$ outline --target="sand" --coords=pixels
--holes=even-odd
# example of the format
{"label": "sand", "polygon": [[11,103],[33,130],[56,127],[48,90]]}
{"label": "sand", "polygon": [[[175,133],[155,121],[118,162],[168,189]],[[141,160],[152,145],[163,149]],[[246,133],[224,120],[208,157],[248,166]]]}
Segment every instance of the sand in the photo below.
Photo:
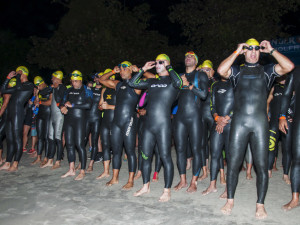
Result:
{"label": "sand", "polygon": [[[157,201],[162,192],[164,184],[162,169],[159,175],[159,182],[151,184],[151,192],[144,196],[134,197],[133,193],[142,187],[142,179],[137,180],[133,189],[129,191],[122,191],[121,187],[125,184],[128,178],[128,169],[127,162],[123,162],[120,174],[120,183],[106,188],[105,183],[110,179],[94,180],[103,170],[103,163],[95,163],[94,171],[86,176],[83,181],[74,181],[74,177],[63,179],[59,178],[68,170],[68,164],[66,158],[62,163],[62,167],[54,171],[47,168],[42,169],[37,166],[29,165],[33,160],[25,152],[21,160],[18,172],[11,173],[0,171],[1,184],[0,189],[0,224],[112,224],[116,225],[123,224],[224,224],[300,224],[299,207],[286,213],[280,208],[291,199],[291,188],[282,179],[282,167],[280,167],[281,153],[277,164],[280,171],[272,173],[274,177],[270,179],[268,192],[265,202],[268,218],[262,221],[255,219],[256,188],[255,175],[253,170],[254,179],[250,181],[246,180],[246,173],[241,171],[235,198],[235,206],[231,216],[224,216],[219,209],[224,205],[225,201],[218,198],[224,190],[224,186],[217,182],[218,192],[202,197],[201,192],[209,186],[209,178],[198,183],[198,191],[193,194],[186,193],[185,189],[176,192],[172,190],[172,200],[164,204]],[[172,156],[175,163],[175,171],[173,187],[180,181],[176,165],[176,156],[174,148],[172,148]],[[192,174],[191,170],[187,170],[187,177],[190,182]]]}

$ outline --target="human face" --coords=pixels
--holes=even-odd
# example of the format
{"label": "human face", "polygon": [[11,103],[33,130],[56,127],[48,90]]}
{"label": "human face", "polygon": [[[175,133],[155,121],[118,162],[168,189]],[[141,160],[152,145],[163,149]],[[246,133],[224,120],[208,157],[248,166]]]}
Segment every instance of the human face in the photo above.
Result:
{"label": "human face", "polygon": [[72,84],[72,86],[76,89],[82,88],[81,87],[82,85],[82,81],[80,80],[71,80]]}
{"label": "human face", "polygon": [[61,80],[56,77],[52,76],[52,79],[51,79],[54,86],[57,87],[61,82]]}
{"label": "human face", "polygon": [[130,79],[131,77],[132,71],[130,67],[126,67],[120,66],[120,75],[123,80]]}
{"label": "human face", "polygon": [[169,63],[167,60],[156,60],[155,66],[156,70],[157,73],[159,74],[166,71],[166,68],[165,67],[170,64]]}
{"label": "human face", "polygon": [[191,67],[196,66],[197,62],[195,56],[190,54],[187,54],[185,57],[185,66],[187,67]]}
{"label": "human face", "polygon": [[245,54],[244,52],[245,57],[245,61],[249,63],[257,63],[259,59],[260,53],[260,51],[255,49],[255,46],[251,46],[253,47],[252,50],[245,49]]}

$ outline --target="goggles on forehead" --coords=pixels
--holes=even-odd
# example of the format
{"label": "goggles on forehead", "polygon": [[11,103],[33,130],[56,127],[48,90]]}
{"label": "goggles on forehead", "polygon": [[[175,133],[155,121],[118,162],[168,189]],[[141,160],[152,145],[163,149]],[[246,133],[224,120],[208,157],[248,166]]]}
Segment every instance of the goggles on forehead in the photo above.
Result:
{"label": "goggles on forehead", "polygon": [[119,64],[118,67],[121,68],[121,67],[124,68],[130,67],[126,64]]}

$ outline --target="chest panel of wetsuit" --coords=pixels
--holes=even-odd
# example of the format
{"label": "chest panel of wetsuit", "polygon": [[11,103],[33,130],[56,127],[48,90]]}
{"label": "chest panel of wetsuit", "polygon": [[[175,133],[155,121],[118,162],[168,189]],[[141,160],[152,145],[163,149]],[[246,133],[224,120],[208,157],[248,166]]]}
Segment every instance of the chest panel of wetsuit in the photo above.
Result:
{"label": "chest panel of wetsuit", "polygon": [[[178,109],[177,114],[180,114],[184,116],[192,116],[196,113],[200,113],[200,104],[202,104],[202,102],[198,96],[195,100],[195,94],[188,88],[184,88],[180,90],[180,91],[178,99]],[[194,70],[193,72],[184,74],[186,76],[188,82],[195,85],[195,77],[197,73],[197,80],[200,80],[200,76],[202,75],[206,76],[206,74],[201,73],[201,75],[198,71]],[[183,74],[180,74],[181,77]]]}
{"label": "chest panel of wetsuit", "polygon": [[87,115],[88,119],[97,118],[101,118],[101,112],[98,108],[99,103],[101,98],[101,94],[102,88],[99,88],[93,87],[89,89],[93,92],[92,107],[88,110]]}
{"label": "chest panel of wetsuit", "polygon": [[58,84],[60,85],[56,88],[53,88],[53,97],[51,98],[54,98],[56,103],[61,103],[63,99],[65,93],[67,89],[63,84]]}
{"label": "chest panel of wetsuit", "polygon": [[146,107],[147,113],[147,117],[153,118],[156,122],[160,117],[165,118],[170,118],[172,105],[178,96],[179,92],[179,89],[176,89],[173,85],[169,76],[163,76],[156,79],[149,79],[147,106]]}
{"label": "chest panel of wetsuit", "polygon": [[[83,84],[81,87],[82,88],[76,89],[73,87],[72,86],[69,90],[68,88],[67,101],[68,101],[72,104],[78,104],[80,105],[85,103],[89,97],[87,91],[84,86]],[[65,115],[68,117],[85,117],[86,115],[86,109],[74,108],[68,108],[68,113]]]}
{"label": "chest panel of wetsuit", "polygon": [[244,115],[251,115],[259,113],[266,113],[267,103],[267,97],[268,93],[267,86],[265,81],[264,72],[264,67],[260,65],[251,67],[247,66],[241,66],[240,70],[240,74],[236,85],[234,89],[235,103],[234,113],[241,113]]}
{"label": "chest panel of wetsuit", "polygon": [[[299,119],[300,115],[300,82],[299,76],[300,74],[300,69],[298,66],[291,75],[293,84],[293,90],[295,91],[294,100],[294,112],[297,112],[295,113],[294,114],[294,119],[297,120]],[[292,101],[290,105],[292,105],[293,102]]]}
{"label": "chest panel of wetsuit", "polygon": [[115,90],[110,88],[106,88],[105,92],[103,93],[103,97],[104,101],[105,101],[110,105],[115,105],[116,101],[116,92]]}
{"label": "chest panel of wetsuit", "polygon": [[212,85],[214,101],[216,112],[219,116],[224,116],[229,115],[230,117],[233,113],[234,101],[234,97],[233,88],[229,80],[225,81],[219,81],[215,83]]}
{"label": "chest panel of wetsuit", "polygon": [[210,108],[210,101],[212,89],[211,91],[211,85],[216,81],[213,77],[208,80],[208,87],[207,98],[205,100],[201,100],[202,102],[202,112],[204,113],[202,113],[205,118],[205,114],[206,116],[210,116],[211,115]]}
{"label": "chest panel of wetsuit", "polygon": [[271,119],[273,119],[278,120],[280,112],[281,99],[283,94],[284,86],[279,84],[275,84],[274,86],[273,97],[272,101],[270,103],[270,109]]}
{"label": "chest panel of wetsuit", "polygon": [[138,100],[138,96],[135,92],[133,88],[131,88],[128,84],[128,80],[121,81],[123,82],[118,83],[116,90],[116,101],[114,113],[114,121],[117,123],[121,123],[126,121],[131,117],[135,115],[135,110]]}
{"label": "chest panel of wetsuit", "polygon": [[[43,102],[45,102],[49,100],[50,98],[51,93],[52,95],[52,88],[48,86],[42,90],[39,91],[39,100]],[[50,105],[48,106],[44,105],[40,105],[39,107],[39,111],[38,115],[40,115],[44,113],[50,113]]]}

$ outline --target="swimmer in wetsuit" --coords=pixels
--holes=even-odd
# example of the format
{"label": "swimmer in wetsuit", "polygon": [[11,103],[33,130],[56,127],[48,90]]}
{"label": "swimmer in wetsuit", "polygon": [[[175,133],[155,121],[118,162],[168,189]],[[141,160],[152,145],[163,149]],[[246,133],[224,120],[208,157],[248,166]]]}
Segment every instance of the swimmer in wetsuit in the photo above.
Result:
{"label": "swimmer in wetsuit", "polygon": [[201,107],[204,102],[200,100],[206,100],[208,89],[208,80],[207,75],[203,72],[197,71],[196,68],[198,61],[198,56],[193,52],[187,52],[185,55],[185,62],[186,70],[184,74],[180,74],[183,84],[183,89],[180,90],[178,101],[178,109],[173,121],[174,125],[174,139],[177,152],[177,164],[180,176],[180,182],[175,186],[175,190],[177,191],[187,186],[186,176],[187,158],[186,154],[188,145],[190,144],[193,155],[192,171],[193,175],[190,185],[186,192],[191,193],[197,191],[197,181],[201,168],[201,147],[202,127]]}
{"label": "swimmer in wetsuit", "polygon": [[[36,120],[36,125],[38,140],[37,157],[35,161],[31,163],[33,165],[41,162],[40,166],[43,167],[48,161],[49,147],[48,134],[49,130],[50,118],[51,111],[50,107],[52,99],[52,87],[48,86],[40,76],[36,76],[34,79],[34,83],[35,85],[38,89],[38,98],[35,100],[36,104],[39,108],[39,109]],[[43,161],[41,163],[42,152],[44,148],[45,146],[45,157]]]}
{"label": "swimmer in wetsuit", "polygon": [[[156,61],[147,62],[143,68],[139,70],[139,73],[135,74],[129,83],[132,88],[148,89],[147,114],[142,137],[142,147],[141,152],[143,160],[142,165],[143,187],[133,195],[135,196],[139,196],[150,192],[150,180],[152,156],[155,144],[157,143],[159,152],[164,168],[164,180],[165,182],[164,191],[159,200],[159,201],[164,202],[169,201],[171,197],[171,189],[174,173],[174,169],[171,154],[171,140],[172,136],[171,115],[171,108],[179,93],[179,91],[182,86],[182,80],[178,74],[174,71],[170,65],[170,58],[165,54],[161,54],[157,56]],[[141,78],[144,72],[155,67],[160,78],[144,80]]]}
{"label": "swimmer in wetsuit", "polygon": [[[283,206],[283,210],[290,210],[298,206],[299,206],[300,179],[300,119],[300,112],[299,114],[300,108],[300,67],[296,67],[294,71],[289,75],[286,81],[285,88],[283,93],[280,113],[279,124],[279,129],[285,134],[292,133],[292,155],[293,155],[292,161],[291,174],[290,174],[292,194],[292,199],[290,202]],[[295,92],[294,99],[295,103],[294,108],[294,115],[292,125],[292,132],[291,132],[290,128],[287,121],[287,111],[294,91]]]}
{"label": "swimmer in wetsuit", "polygon": [[[243,160],[248,142],[250,142],[252,150],[253,161],[256,166],[257,176],[257,192],[258,198],[256,206],[256,218],[261,219],[266,218],[267,214],[264,207],[264,201],[268,186],[268,130],[269,128],[267,116],[267,101],[268,93],[276,76],[280,76],[289,72],[294,68],[294,64],[286,57],[273,48],[269,41],[263,41],[259,44],[255,39],[250,39],[245,43],[238,44],[237,50],[233,53],[221,63],[218,69],[219,74],[225,78],[229,78],[234,88],[234,113],[231,124],[229,151],[227,159],[227,202],[221,210],[224,214],[229,215],[234,205],[234,196],[238,180],[239,170]],[[278,64],[270,64],[263,66],[258,63],[260,52],[271,54],[278,62]],[[239,66],[233,64],[235,60],[240,54],[245,54],[245,65]]]}
{"label": "swimmer in wetsuit", "polygon": [[211,163],[210,170],[211,174],[210,185],[206,190],[202,192],[202,195],[206,195],[213,192],[217,192],[216,183],[217,176],[219,169],[220,171],[221,184],[226,184],[224,174],[224,166],[222,154],[223,147],[225,147],[225,153],[226,157],[228,156],[229,140],[230,129],[231,123],[231,119],[233,115],[234,97],[233,89],[231,84],[229,80],[222,78],[221,81],[214,82],[211,87],[212,94],[211,95],[211,103],[210,105],[211,109],[211,113],[214,118],[214,125],[211,131],[210,139],[211,151]]}
{"label": "swimmer in wetsuit", "polygon": [[[104,87],[102,90],[101,97],[98,108],[102,111],[103,116],[100,129],[101,142],[103,154],[103,156],[104,172],[97,177],[96,179],[100,179],[109,177],[109,168],[111,157],[111,147],[112,143],[111,136],[111,131],[112,123],[114,116],[114,112],[116,101],[116,93],[115,89]],[[111,69],[107,69],[102,73],[104,74],[108,73],[112,71]],[[110,76],[110,80],[115,80],[115,75]]]}
{"label": "swimmer in wetsuit", "polygon": [[[5,161],[2,159],[3,147],[3,140],[5,136],[5,128],[7,117],[7,108],[9,101],[11,97],[11,94],[4,94],[3,97],[3,102],[0,111],[0,119],[1,117],[0,126],[0,165]],[[16,84],[16,78],[13,78],[9,81],[8,86],[9,88],[14,87]]]}
{"label": "swimmer in wetsuit", "polygon": [[[56,169],[60,167],[61,162],[63,153],[62,134],[64,119],[64,115],[61,113],[60,106],[62,103],[65,93],[67,89],[62,83],[63,75],[62,71],[57,71],[52,74],[52,94],[51,107],[50,105],[51,111],[51,115],[50,119],[48,136],[49,148],[48,161],[43,167],[51,166],[51,169]],[[53,166],[53,159],[56,152],[57,152],[57,160]]]}
{"label": "swimmer in wetsuit", "polygon": [[[29,72],[27,68],[23,66],[19,66],[16,70],[9,73],[1,88],[1,94],[11,94],[11,98],[8,105],[7,110],[7,120],[5,129],[7,142],[7,154],[6,161],[0,169],[11,171],[15,171],[18,169],[18,165],[22,155],[22,135],[23,131],[24,111],[24,105],[29,99],[33,92],[34,86],[32,83],[28,81],[28,76]],[[16,77],[16,84],[13,88],[9,88],[8,84],[11,78]],[[14,163],[10,164],[14,156]]]}
{"label": "swimmer in wetsuit", "polygon": [[[124,143],[126,153],[128,158],[129,178],[127,184],[124,185],[122,189],[127,190],[131,189],[134,184],[134,175],[136,170],[137,164],[136,156],[135,151],[136,139],[137,127],[136,121],[137,123],[136,113],[135,109],[138,101],[138,97],[142,91],[133,89],[129,86],[128,82],[132,75],[132,72],[138,70],[136,66],[132,65],[129,61],[123,61],[120,65],[115,67],[112,71],[105,74],[101,76],[99,80],[103,85],[109,88],[116,90],[116,104],[114,112],[114,116],[112,124],[112,135],[111,133],[113,156],[112,162],[113,170],[113,175],[112,179],[105,184],[108,186],[118,183],[119,179],[119,172],[121,165],[123,146]],[[111,80],[108,78],[116,73],[120,73],[122,79],[121,83],[119,80]]]}
{"label": "swimmer in wetsuit", "polygon": [[74,180],[81,180],[85,177],[85,172],[87,157],[85,146],[85,138],[86,112],[91,107],[92,103],[92,93],[82,82],[82,74],[79,70],[74,70],[71,75],[72,87],[67,90],[64,97],[63,103],[61,106],[61,112],[65,115],[64,119],[64,123],[65,138],[68,156],[69,166],[69,171],[61,177],[63,178],[76,175],[75,170],[75,147],[77,148],[79,156],[79,160],[81,163],[80,171],[79,175]]}

